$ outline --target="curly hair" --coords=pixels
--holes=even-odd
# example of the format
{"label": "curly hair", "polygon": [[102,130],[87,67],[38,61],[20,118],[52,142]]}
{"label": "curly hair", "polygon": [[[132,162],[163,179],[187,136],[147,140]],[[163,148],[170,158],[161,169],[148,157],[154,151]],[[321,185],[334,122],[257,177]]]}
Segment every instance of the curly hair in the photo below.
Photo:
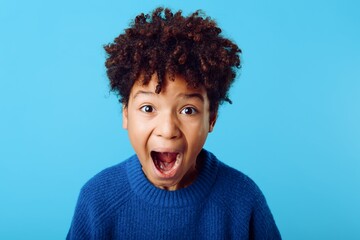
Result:
{"label": "curly hair", "polygon": [[228,91],[236,76],[236,68],[241,68],[240,59],[241,49],[234,43],[220,34],[221,30],[217,25],[215,21],[206,16],[199,10],[186,17],[182,16],[181,10],[174,13],[169,9],[157,8],[150,14],[139,14],[124,32],[115,38],[114,42],[104,46],[107,56],[105,64],[112,91],[116,92],[120,97],[120,102],[127,106],[131,89],[134,84],[142,74],[142,83],[147,86],[153,74],[157,74],[158,82],[155,92],[160,94],[165,75],[168,74],[173,81],[176,74],[184,76],[189,86],[196,88],[203,85],[207,92],[210,104],[210,112],[216,112],[219,105],[226,101],[232,103],[228,97]]}

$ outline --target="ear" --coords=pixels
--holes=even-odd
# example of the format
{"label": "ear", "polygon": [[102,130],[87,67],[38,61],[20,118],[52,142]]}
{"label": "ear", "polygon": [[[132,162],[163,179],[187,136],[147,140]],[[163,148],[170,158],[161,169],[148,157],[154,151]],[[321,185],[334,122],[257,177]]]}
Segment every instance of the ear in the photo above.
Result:
{"label": "ear", "polygon": [[211,113],[210,117],[209,132],[212,132],[214,128],[217,118],[217,111],[213,112],[215,113]]}
{"label": "ear", "polygon": [[128,129],[128,110],[127,105],[126,107],[123,103],[122,110],[122,126],[124,129]]}

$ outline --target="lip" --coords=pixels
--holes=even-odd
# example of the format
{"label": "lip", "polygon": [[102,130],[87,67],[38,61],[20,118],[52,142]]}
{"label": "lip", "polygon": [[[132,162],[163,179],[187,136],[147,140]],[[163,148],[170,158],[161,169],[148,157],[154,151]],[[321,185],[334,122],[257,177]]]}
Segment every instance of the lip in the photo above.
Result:
{"label": "lip", "polygon": [[[149,156],[150,154],[151,163],[153,171],[156,176],[161,179],[168,179],[173,178],[176,174],[183,160],[183,156],[184,156],[182,152],[178,150],[166,148],[157,148],[152,150],[151,150]],[[151,152],[168,152],[177,153],[177,159],[175,164],[173,168],[165,173],[158,170],[151,155],[152,155]]]}

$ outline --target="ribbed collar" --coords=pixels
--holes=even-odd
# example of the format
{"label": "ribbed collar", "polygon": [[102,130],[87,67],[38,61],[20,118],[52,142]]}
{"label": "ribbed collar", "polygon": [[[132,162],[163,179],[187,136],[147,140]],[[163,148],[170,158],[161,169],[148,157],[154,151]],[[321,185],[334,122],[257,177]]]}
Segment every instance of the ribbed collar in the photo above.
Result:
{"label": "ribbed collar", "polygon": [[213,154],[203,149],[200,154],[204,154],[203,162],[204,162],[199,174],[195,181],[188,187],[173,191],[164,190],[156,187],[147,179],[142,170],[142,168],[138,158],[136,155],[132,156],[127,163],[127,173],[129,182],[132,189],[139,197],[151,204],[166,207],[180,207],[193,205],[200,202],[202,200],[208,195],[216,179],[219,162]]}

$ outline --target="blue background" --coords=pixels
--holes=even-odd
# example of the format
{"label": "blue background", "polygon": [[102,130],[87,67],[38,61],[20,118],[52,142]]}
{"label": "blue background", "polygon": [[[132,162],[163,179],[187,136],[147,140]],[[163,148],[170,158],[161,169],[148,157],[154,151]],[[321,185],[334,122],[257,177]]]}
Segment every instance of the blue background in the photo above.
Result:
{"label": "blue background", "polygon": [[226,36],[234,40],[243,49],[243,69],[231,92],[232,105],[226,104],[220,109],[220,115],[214,132],[210,134],[206,146],[222,160],[252,177],[264,192],[284,239],[360,239],[360,25],[359,2],[346,0],[302,1],[245,1],[213,0],[155,1],[142,0],[130,1],[43,1],[39,0],[25,1],[0,0],[0,221],[0,239],[64,239],[68,230],[80,188],[91,177],[104,168],[118,163],[134,153],[127,139],[127,132],[121,128],[121,108],[115,96],[110,93],[104,66],[105,55],[102,46],[112,41],[139,12],[147,12],[160,5],[181,9],[187,14],[197,9],[202,9],[217,21]]}

